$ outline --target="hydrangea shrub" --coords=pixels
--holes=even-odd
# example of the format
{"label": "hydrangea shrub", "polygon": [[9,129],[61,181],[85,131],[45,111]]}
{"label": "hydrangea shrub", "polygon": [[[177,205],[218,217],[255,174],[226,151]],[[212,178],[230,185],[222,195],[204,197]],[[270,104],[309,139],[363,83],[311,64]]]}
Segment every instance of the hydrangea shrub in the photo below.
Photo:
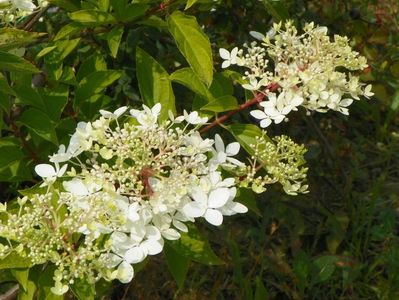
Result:
{"label": "hydrangea shrub", "polygon": [[[35,66],[23,56],[30,43],[18,38],[24,30],[4,27],[0,34],[14,34],[13,45],[3,51],[10,62],[0,59],[1,81],[6,99],[2,106],[7,113],[20,104],[25,110],[17,123],[10,116],[8,124],[20,142],[10,139],[4,140],[9,149],[22,148],[30,163],[26,165],[42,180],[32,188],[20,191],[21,197],[1,205],[0,242],[0,258],[10,269],[39,267],[50,268],[52,287],[45,292],[61,296],[71,290],[77,293],[77,282],[92,288],[99,280],[129,282],[134,278],[134,266],[163,251],[165,243],[181,239],[197,221],[220,227],[225,217],[248,212],[248,207],[237,198],[239,190],[246,189],[254,193],[263,193],[270,184],[279,183],[285,193],[291,195],[306,194],[309,188],[306,182],[305,147],[297,144],[285,135],[269,138],[263,128],[283,122],[291,111],[303,110],[307,113],[334,110],[346,115],[353,100],[372,97],[371,86],[360,82],[358,72],[367,67],[366,59],[350,48],[348,38],[335,35],[332,41],[327,34],[327,28],[308,23],[300,34],[291,21],[276,24],[264,35],[258,32],[249,33],[258,41],[231,50],[219,49],[223,68],[243,70],[239,81],[243,88],[253,93],[253,98],[239,105],[236,98],[227,93],[223,96],[212,93],[213,71],[211,43],[195,19],[177,10],[162,20],[164,7],[133,2],[101,1],[97,4],[83,1],[80,7],[71,2],[39,2],[10,0],[0,2],[0,17],[5,27],[23,23],[28,31],[48,9],[50,18],[68,11],[67,17],[74,23],[67,24],[45,41],[35,40]],[[136,49],[136,79],[143,104],[132,101],[128,105],[117,105],[102,91],[118,81],[123,84],[124,71],[107,69],[107,62],[95,53],[79,65],[66,59],[70,54],[85,55],[92,45],[83,41],[84,34],[98,34],[98,40],[104,39],[110,59],[117,57],[119,46],[130,23],[140,26],[166,26],[189,67],[180,68],[169,74],[157,60],[140,48]],[[176,103],[185,101],[174,96],[172,81],[187,87],[207,102],[197,109],[176,113]],[[239,113],[247,114],[260,121],[260,128],[252,124],[227,124],[232,116]],[[229,142],[224,134],[211,132],[219,125],[229,130],[237,141]],[[42,146],[49,159],[44,161],[31,148]],[[48,151],[48,143],[59,148],[54,154]],[[45,74],[47,82],[39,84],[40,74]],[[21,128],[28,131],[25,137],[21,132]],[[18,76],[29,79],[26,84]],[[22,56],[14,51],[22,49]],[[121,93],[128,93],[125,85]],[[74,130],[67,126],[72,121]]]}

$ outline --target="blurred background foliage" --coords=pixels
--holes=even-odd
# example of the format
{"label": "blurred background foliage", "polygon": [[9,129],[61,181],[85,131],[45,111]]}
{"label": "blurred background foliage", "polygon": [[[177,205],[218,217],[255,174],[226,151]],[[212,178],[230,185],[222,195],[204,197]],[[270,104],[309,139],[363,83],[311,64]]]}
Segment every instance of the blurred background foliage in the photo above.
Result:
{"label": "blurred background foliage", "polygon": [[[268,128],[268,136],[286,134],[307,147],[310,193],[302,196],[285,196],[277,186],[253,200],[249,194],[239,195],[253,205],[250,213],[228,219],[220,228],[214,228],[204,223],[197,225],[223,263],[214,267],[191,262],[172,275],[168,270],[167,261],[163,255],[153,256],[129,285],[116,284],[104,288],[103,299],[378,299],[399,299],[399,9],[398,0],[292,0],[288,1],[254,0],[198,0],[184,13],[195,16],[212,43],[217,81],[242,101],[246,96],[238,85],[233,87],[226,73],[221,73],[218,47],[230,49],[250,40],[249,31],[267,32],[273,22],[292,18],[298,26],[311,21],[329,27],[329,33],[349,36],[353,47],[367,58],[370,66],[362,75],[363,81],[373,84],[373,100],[354,102],[347,117],[337,113],[307,115],[302,111],[295,113],[288,123]],[[15,198],[19,189],[33,185],[36,181],[32,172],[34,164],[47,160],[47,156],[57,150],[57,145],[66,142],[79,120],[96,119],[100,108],[112,109],[123,105],[138,106],[142,104],[136,75],[135,50],[137,46],[153,56],[169,73],[187,65],[166,28],[164,17],[176,9],[184,9],[187,1],[145,1],[145,10],[153,8],[152,14],[125,24],[121,33],[109,26],[98,27],[71,21],[67,14],[78,7],[87,9],[98,4],[94,1],[53,1],[44,21],[35,23],[32,30],[49,34],[29,44],[25,59],[39,61],[37,68],[45,68],[44,72],[34,75],[33,84],[37,89],[32,88],[30,78],[14,73],[6,80],[13,83],[13,90],[9,91],[3,86],[0,92],[1,121],[0,176],[0,198],[4,200]],[[178,111],[198,106],[201,100],[189,89],[175,82],[173,86]],[[82,79],[99,70],[103,70],[107,82],[101,81],[105,90],[89,91],[90,99],[86,102]],[[254,121],[246,112],[234,117],[232,122],[250,123]],[[63,46],[53,49],[57,38],[62,41],[61,32],[70,36]],[[120,44],[116,52],[108,41],[120,36]],[[11,283],[3,279],[2,290],[6,290]],[[51,110],[55,102],[58,107],[46,114],[41,111]],[[9,102],[11,93],[17,103]],[[212,92],[217,94],[218,88],[215,84]],[[211,133],[223,132],[219,127]]]}

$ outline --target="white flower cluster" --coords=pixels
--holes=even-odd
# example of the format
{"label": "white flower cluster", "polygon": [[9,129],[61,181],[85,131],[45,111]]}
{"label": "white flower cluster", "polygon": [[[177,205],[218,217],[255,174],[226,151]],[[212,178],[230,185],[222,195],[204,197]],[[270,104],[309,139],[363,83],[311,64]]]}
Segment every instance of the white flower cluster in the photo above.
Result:
{"label": "white flower cluster", "polygon": [[19,252],[26,255],[35,265],[50,261],[56,265],[54,294],[64,294],[77,277],[93,283],[102,277],[108,280],[117,279],[124,283],[130,282],[135,274],[132,265],[141,262],[149,255],[155,255],[162,251],[165,239],[175,240],[180,238],[180,233],[188,230],[185,222],[192,222],[201,217],[214,226],[222,225],[224,216],[247,212],[247,208],[234,200],[239,180],[222,174],[221,168],[241,170],[246,168],[243,163],[233,158],[239,151],[240,143],[234,142],[225,146],[220,136],[216,136],[215,140],[201,138],[197,128],[207,122],[207,118],[201,118],[197,112],[187,113],[162,123],[157,120],[162,106],[158,104],[151,108],[144,106],[144,110],[130,110],[130,117],[124,116],[128,107],[122,107],[113,112],[101,110],[101,117],[92,123],[80,122],[68,146],[61,145],[58,152],[49,157],[52,164],[40,164],[35,167],[35,172],[44,179],[39,192],[18,200],[20,207],[19,214],[9,213],[5,224],[0,225],[0,236],[24,246]]}
{"label": "white flower cluster", "polygon": [[6,23],[14,23],[17,18],[26,16],[30,14],[39,7],[45,7],[50,3],[46,0],[40,0],[36,1],[37,5],[31,0],[0,0],[0,21]]}
{"label": "white flower cluster", "polygon": [[248,90],[264,92],[268,86],[277,84],[279,88],[277,94],[272,93],[268,94],[268,100],[260,103],[262,109],[252,111],[251,115],[260,120],[261,127],[267,127],[273,122],[277,124],[287,119],[287,115],[301,106],[308,111],[325,112],[332,109],[348,116],[348,106],[355,100],[359,100],[361,95],[367,98],[372,97],[371,85],[366,85],[359,82],[359,77],[349,72],[364,70],[367,66],[366,59],[357,52],[351,49],[348,38],[335,35],[332,42],[327,34],[327,27],[314,26],[313,22],[305,25],[303,34],[298,34],[297,30],[290,20],[284,23],[274,24],[272,29],[265,35],[258,32],[251,32],[252,36],[261,41],[261,46],[255,41],[249,45],[244,44],[245,50],[236,47],[230,52],[223,48],[219,50],[221,56],[224,60],[221,68],[226,68],[233,64],[247,68],[243,77],[245,83],[241,85]]}

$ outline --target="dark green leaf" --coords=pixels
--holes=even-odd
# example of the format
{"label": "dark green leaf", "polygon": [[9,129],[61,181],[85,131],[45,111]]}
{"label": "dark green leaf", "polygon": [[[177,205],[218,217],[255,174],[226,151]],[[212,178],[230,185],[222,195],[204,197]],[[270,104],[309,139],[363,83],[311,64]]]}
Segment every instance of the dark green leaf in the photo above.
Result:
{"label": "dark green leaf", "polygon": [[0,169],[7,167],[14,162],[17,161],[21,160],[25,155],[21,148],[21,147],[18,140],[14,138],[4,137],[6,138],[0,138]]}
{"label": "dark green leaf", "polygon": [[169,78],[173,81],[181,84],[185,86],[190,89],[197,94],[206,99],[210,102],[214,100],[214,98],[205,85],[191,68],[183,68],[178,70],[171,74]]}
{"label": "dark green leaf", "polygon": [[82,280],[77,279],[75,282],[71,287],[71,288],[77,299],[82,300],[94,300],[95,291],[94,286],[93,284],[90,284]]}
{"label": "dark green leaf", "polygon": [[232,96],[227,95],[218,98],[207,104],[202,107],[201,106],[201,110],[205,110],[215,112],[222,112],[236,109],[238,106],[237,100],[236,98]]}
{"label": "dark green leaf", "polygon": [[40,72],[35,66],[26,60],[16,55],[6,52],[0,51],[0,70],[14,72],[12,71],[19,72],[38,73]]}
{"label": "dark green leaf", "polygon": [[119,79],[122,74],[122,71],[114,70],[107,70],[105,71],[97,71],[90,74],[81,80],[77,89],[76,92],[75,106],[79,106],[79,104],[92,96],[101,92],[108,86],[118,79]]}
{"label": "dark green leaf", "polygon": [[166,243],[164,247],[164,252],[169,271],[170,271],[173,277],[177,283],[179,288],[181,289],[184,285],[189,266],[189,259],[183,257],[177,252],[167,243]]}
{"label": "dark green leaf", "polygon": [[267,291],[264,285],[261,277],[257,277],[256,280],[256,288],[254,298],[254,300],[268,300],[269,298],[268,292]]}
{"label": "dark green leaf", "polygon": [[277,21],[283,21],[289,18],[289,14],[284,2],[285,1],[277,0],[261,0],[269,14],[272,15],[276,22]]}
{"label": "dark green leaf", "polygon": [[209,86],[211,84],[213,76],[213,63],[211,47],[209,39],[203,32],[198,23],[195,17],[186,15],[179,11],[175,11],[167,20],[169,29],[175,40],[180,51],[186,59],[195,72],[200,78],[204,82]]}
{"label": "dark green leaf", "polygon": [[314,261],[314,264],[316,268],[316,272],[314,280],[317,282],[322,282],[327,280],[331,277],[334,272],[336,268],[336,265],[335,265],[338,260],[339,259],[335,256],[325,255],[327,256],[322,256],[318,258]]}
{"label": "dark green leaf", "polygon": [[263,215],[262,214],[257,205],[257,202],[252,191],[249,190],[244,188],[240,188],[238,191],[238,194],[235,200],[236,201],[243,204],[244,205],[250,210],[254,212],[257,216],[261,217]]}
{"label": "dark green leaf", "polygon": [[0,91],[7,94],[11,95],[15,95],[15,93],[9,85],[5,77],[0,72]]}
{"label": "dark green leaf", "polygon": [[137,76],[141,95],[145,104],[150,107],[154,106],[158,102],[162,104],[162,109],[160,119],[163,120],[167,119],[168,115],[168,110],[170,110],[174,113],[176,112],[175,105],[175,99],[168,73],[166,71],[153,57],[140,48],[136,48],[136,56]]}
{"label": "dark green leaf", "polygon": [[133,3],[131,4],[125,5],[122,7],[118,6],[117,14],[116,18],[117,17],[118,21],[126,22],[130,22],[144,15],[149,6],[147,4]]}
{"label": "dark green leaf", "polygon": [[54,129],[55,125],[53,122],[46,114],[39,110],[34,108],[30,108],[23,113],[19,120],[23,124],[34,131],[37,134],[43,138],[57,145],[58,145],[58,140]]}
{"label": "dark green leaf", "polygon": [[80,6],[80,0],[49,0],[50,3],[56,6],[63,8],[68,11],[74,11],[79,10]]}
{"label": "dark green leaf", "polygon": [[220,265],[225,263],[213,252],[210,246],[208,241],[198,230],[193,224],[186,224],[189,228],[188,233],[181,233],[181,239],[176,241],[170,241],[169,243],[172,248],[180,255],[187,258],[200,263],[207,265]]}

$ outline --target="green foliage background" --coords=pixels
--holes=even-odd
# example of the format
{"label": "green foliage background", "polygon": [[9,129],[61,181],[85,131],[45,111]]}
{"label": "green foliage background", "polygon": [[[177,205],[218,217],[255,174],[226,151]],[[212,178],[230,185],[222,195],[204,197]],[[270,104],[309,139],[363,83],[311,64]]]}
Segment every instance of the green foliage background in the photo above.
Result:
{"label": "green foliage background", "polygon": [[[78,121],[96,119],[99,108],[112,110],[123,105],[140,106],[143,102],[151,106],[155,98],[172,110],[200,110],[209,116],[233,109],[247,97],[239,86],[233,85],[234,73],[221,71],[218,47],[230,49],[249,40],[248,32],[253,30],[265,33],[272,23],[289,18],[300,25],[310,21],[329,27],[329,33],[350,36],[354,48],[367,57],[370,67],[362,76],[363,81],[372,83],[375,96],[371,101],[356,101],[351,107],[350,118],[334,113],[307,116],[302,112],[294,114],[289,123],[270,127],[268,135],[286,134],[308,147],[310,195],[285,197],[276,186],[255,199],[250,193],[239,196],[251,209],[251,213],[229,219],[218,229],[200,223],[181,243],[167,244],[165,254],[150,258],[130,284],[97,285],[97,298],[112,299],[399,299],[399,117],[399,4],[394,0],[301,1],[197,0],[143,1],[109,0],[52,0],[50,9],[43,11],[43,23],[33,16],[19,21],[18,27],[31,33],[0,28],[0,199],[5,202],[15,199],[17,192],[38,182],[32,171],[35,164],[47,161],[47,156],[57,150],[59,144],[67,142]],[[0,272],[0,289],[5,292],[18,281],[21,285],[20,299],[44,298],[50,285],[45,274],[40,268],[32,268],[27,274],[23,269]],[[231,124],[254,123],[245,112],[234,117]],[[88,299],[91,292],[76,286],[74,298]],[[233,135],[221,128],[211,131],[233,139]],[[32,295],[30,285],[39,286],[44,292]],[[22,47],[26,50],[22,58],[15,52]],[[185,249],[191,242],[200,248],[195,248]],[[8,264],[3,261],[0,267],[6,269]]]}

